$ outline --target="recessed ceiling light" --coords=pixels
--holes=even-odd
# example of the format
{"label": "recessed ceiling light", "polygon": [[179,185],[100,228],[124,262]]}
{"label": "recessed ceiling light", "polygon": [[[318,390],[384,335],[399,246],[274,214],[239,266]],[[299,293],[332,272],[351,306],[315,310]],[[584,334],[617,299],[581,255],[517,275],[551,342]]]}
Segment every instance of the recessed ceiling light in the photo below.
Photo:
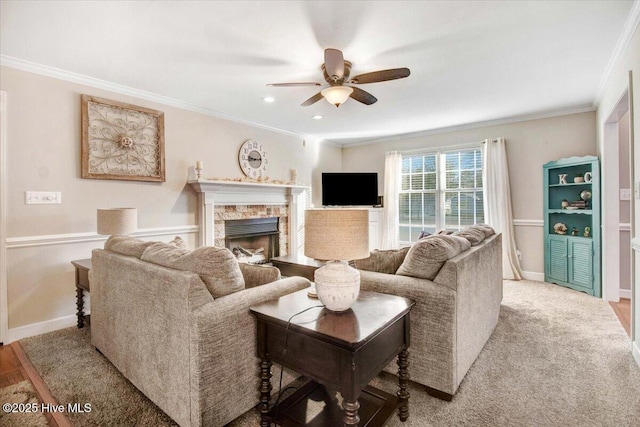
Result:
{"label": "recessed ceiling light", "polygon": [[317,120],[323,119],[323,116],[321,115],[315,115],[311,117],[314,119]]}
{"label": "recessed ceiling light", "polygon": [[267,97],[263,97],[262,99],[264,102],[271,103],[272,103],[276,100],[272,97],[268,96]]}

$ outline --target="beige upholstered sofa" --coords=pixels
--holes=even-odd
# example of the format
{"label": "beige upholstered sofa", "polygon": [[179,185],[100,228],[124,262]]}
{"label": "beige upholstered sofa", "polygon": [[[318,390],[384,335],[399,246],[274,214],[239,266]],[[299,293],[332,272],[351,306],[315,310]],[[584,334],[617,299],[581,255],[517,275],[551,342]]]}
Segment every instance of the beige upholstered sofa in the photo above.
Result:
{"label": "beige upholstered sofa", "polygon": [[104,250],[94,250],[92,256],[91,285],[91,332],[93,345],[133,384],[181,426],[223,426],[259,403],[255,321],[249,310],[250,306],[308,287],[310,281],[299,277],[280,279],[280,272],[274,267],[239,265],[229,250],[218,248],[199,248],[193,251],[173,248],[169,244],[146,242],[123,236],[108,239]]}
{"label": "beige upholstered sofa", "polygon": [[[450,400],[456,392],[462,380],[489,338],[497,323],[503,293],[502,276],[501,234],[495,235],[492,229],[480,226],[460,233],[471,241],[465,244],[456,237],[435,235],[419,241],[410,248],[396,251],[374,251],[368,259],[356,261],[361,274],[361,289],[397,295],[409,298],[416,302],[411,314],[410,376],[412,381],[425,385],[431,394],[442,399]],[[385,370],[392,373],[397,373],[397,365],[393,362]],[[424,259],[435,253],[433,259]]]}

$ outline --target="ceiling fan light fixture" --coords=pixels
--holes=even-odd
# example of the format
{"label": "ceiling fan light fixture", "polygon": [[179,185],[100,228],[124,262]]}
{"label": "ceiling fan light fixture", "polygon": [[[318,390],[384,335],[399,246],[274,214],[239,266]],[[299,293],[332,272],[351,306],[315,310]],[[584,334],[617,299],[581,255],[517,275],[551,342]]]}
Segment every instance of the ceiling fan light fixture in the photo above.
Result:
{"label": "ceiling fan light fixture", "polygon": [[322,96],[331,104],[337,107],[346,101],[349,97],[353,91],[353,87],[343,86],[332,86],[321,91]]}

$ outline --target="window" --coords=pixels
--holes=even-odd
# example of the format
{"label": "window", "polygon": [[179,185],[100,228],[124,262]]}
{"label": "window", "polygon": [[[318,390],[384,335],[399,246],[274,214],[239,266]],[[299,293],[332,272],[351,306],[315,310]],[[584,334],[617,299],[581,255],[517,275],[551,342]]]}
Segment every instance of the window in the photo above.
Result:
{"label": "window", "polygon": [[482,163],[481,148],[441,152],[434,152],[403,156],[401,176],[401,190],[399,196],[399,234],[401,243],[408,243],[416,241],[423,230],[429,233],[433,233],[441,229],[456,231],[470,225],[484,222],[482,171]]}

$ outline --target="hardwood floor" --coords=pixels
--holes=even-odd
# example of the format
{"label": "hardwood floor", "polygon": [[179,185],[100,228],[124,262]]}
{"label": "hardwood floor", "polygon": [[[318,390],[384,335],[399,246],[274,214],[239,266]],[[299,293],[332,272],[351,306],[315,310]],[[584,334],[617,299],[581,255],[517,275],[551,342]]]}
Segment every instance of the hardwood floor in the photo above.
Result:
{"label": "hardwood floor", "polygon": [[[58,405],[50,391],[25,354],[19,342],[11,343],[13,344],[0,346],[0,387],[5,387],[25,380],[29,380],[34,388],[40,402],[54,405]],[[43,412],[50,427],[72,427],[72,425],[64,414],[60,413]]]}
{"label": "hardwood floor", "polygon": [[20,362],[11,346],[7,345],[0,347],[0,388],[15,384],[28,379],[28,378]]}
{"label": "hardwood floor", "polygon": [[619,302],[610,302],[610,303],[626,332],[630,336],[631,310],[631,303],[629,299],[621,298]]}

